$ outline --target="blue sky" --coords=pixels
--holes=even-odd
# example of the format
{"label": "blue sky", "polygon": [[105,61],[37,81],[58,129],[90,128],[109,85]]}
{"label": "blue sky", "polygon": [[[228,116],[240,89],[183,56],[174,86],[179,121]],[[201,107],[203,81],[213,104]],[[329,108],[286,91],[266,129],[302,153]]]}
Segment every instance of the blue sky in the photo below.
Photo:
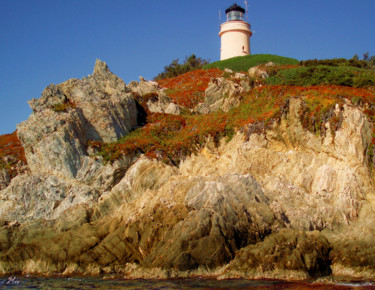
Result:
{"label": "blue sky", "polygon": [[[193,53],[200,57],[214,61],[220,58],[219,11],[223,22],[225,18],[225,10],[235,2],[243,7],[243,1],[215,0],[196,1],[164,0],[146,0],[142,1],[112,0],[0,0],[0,134],[11,133],[16,129],[16,124],[26,120],[31,113],[27,101],[33,98],[38,98],[45,87],[52,83],[60,83],[70,78],[81,78],[92,73],[96,58],[106,61],[111,70],[127,83],[142,76],[150,80],[175,58],[182,60]],[[356,53],[361,57],[366,51],[375,56],[375,0],[248,0],[248,19],[252,26],[251,50],[253,54],[266,53],[292,57],[302,60],[314,58],[322,59],[343,57],[350,58]]]}

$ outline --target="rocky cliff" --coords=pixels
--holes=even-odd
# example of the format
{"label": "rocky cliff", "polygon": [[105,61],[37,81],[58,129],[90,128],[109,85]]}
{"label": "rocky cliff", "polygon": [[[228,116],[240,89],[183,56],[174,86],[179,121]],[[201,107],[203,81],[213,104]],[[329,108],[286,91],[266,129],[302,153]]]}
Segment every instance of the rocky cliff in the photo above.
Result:
{"label": "rocky cliff", "polygon": [[[171,165],[136,151],[120,155],[112,162],[107,162],[93,144],[115,142],[145,122],[144,114],[155,113],[178,114],[189,109],[176,104],[158,84],[143,80],[127,85],[110,71],[104,62],[97,61],[92,75],[86,78],[69,80],[61,84],[48,86],[38,100],[34,99],[29,102],[33,112],[29,119],[18,126],[17,132],[27,158],[28,170],[22,172],[0,191],[0,273],[77,274],[119,274],[129,277],[163,278],[202,275],[224,278],[236,277],[297,279],[320,278],[329,275],[368,278],[375,277],[375,260],[374,185],[372,155],[372,122],[363,107],[355,106],[348,98],[332,105],[320,135],[305,127],[306,95],[290,95],[283,103],[278,117],[269,120],[267,124],[254,122],[235,129],[232,139],[207,137],[195,154],[184,156],[179,164]],[[193,113],[205,114],[222,110],[228,112],[233,108],[241,106],[244,94],[258,84],[247,75],[233,75],[212,80],[206,90],[204,102],[191,109]]]}

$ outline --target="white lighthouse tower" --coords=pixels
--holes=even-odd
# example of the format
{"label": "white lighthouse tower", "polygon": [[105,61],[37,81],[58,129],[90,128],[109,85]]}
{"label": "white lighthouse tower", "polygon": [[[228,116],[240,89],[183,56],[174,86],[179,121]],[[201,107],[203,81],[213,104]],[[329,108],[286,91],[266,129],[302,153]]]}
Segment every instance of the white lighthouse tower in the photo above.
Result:
{"label": "white lighthouse tower", "polygon": [[239,6],[235,2],[232,6],[225,10],[227,18],[227,21],[222,24],[221,23],[219,35],[221,39],[221,55],[220,60],[222,60],[238,56],[250,55],[250,38],[252,34],[250,29],[251,27],[249,23],[245,22],[244,15],[246,10]]}

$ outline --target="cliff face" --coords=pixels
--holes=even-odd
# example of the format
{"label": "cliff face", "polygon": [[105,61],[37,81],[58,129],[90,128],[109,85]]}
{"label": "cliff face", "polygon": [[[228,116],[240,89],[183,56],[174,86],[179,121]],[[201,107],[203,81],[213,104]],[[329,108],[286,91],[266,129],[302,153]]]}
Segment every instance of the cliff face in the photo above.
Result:
{"label": "cliff face", "polygon": [[[348,101],[336,106],[331,113],[340,120],[340,126],[331,131],[330,122],[325,123],[326,134],[318,135],[310,132],[302,126],[305,96],[290,97],[283,108],[282,116],[263,130],[254,130],[255,124],[247,125],[228,142],[224,139],[218,142],[208,139],[205,146],[198,154],[189,156],[178,166],[171,166],[137,153],[127,154],[112,163],[105,163],[88,141],[114,142],[136,127],[140,111],[134,99],[154,92],[155,99],[146,103],[150,111],[178,114],[180,110],[156,84],[143,81],[127,86],[117,77],[110,72],[104,63],[97,61],[93,75],[81,80],[70,80],[61,84],[48,86],[40,99],[30,101],[33,113],[28,120],[18,126],[18,134],[26,153],[30,171],[15,177],[7,187],[0,192],[1,227],[0,232],[0,272],[4,274],[16,272],[50,274],[54,273],[79,274],[120,273],[128,277],[184,277],[197,274],[230,277],[304,279],[308,277],[321,277],[329,274],[368,277],[375,277],[375,262],[372,254],[375,245],[374,202],[374,187],[371,163],[369,159],[372,137],[372,124],[360,108],[354,106]],[[206,92],[206,102],[197,106],[193,111],[203,113],[240,105],[242,93],[251,88],[246,76],[237,76],[242,81],[213,80]]]}

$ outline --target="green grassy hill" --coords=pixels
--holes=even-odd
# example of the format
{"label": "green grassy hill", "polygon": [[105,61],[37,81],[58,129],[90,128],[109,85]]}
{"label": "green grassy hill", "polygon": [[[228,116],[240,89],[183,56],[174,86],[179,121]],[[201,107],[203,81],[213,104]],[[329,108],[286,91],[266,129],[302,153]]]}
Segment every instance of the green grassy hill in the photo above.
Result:
{"label": "green grassy hill", "polygon": [[277,65],[296,65],[300,62],[296,59],[268,54],[257,54],[255,55],[250,55],[235,57],[228,59],[211,63],[205,66],[204,65],[204,69],[215,68],[223,69],[228,68],[234,71],[247,71],[251,67],[266,63],[271,61]]}

